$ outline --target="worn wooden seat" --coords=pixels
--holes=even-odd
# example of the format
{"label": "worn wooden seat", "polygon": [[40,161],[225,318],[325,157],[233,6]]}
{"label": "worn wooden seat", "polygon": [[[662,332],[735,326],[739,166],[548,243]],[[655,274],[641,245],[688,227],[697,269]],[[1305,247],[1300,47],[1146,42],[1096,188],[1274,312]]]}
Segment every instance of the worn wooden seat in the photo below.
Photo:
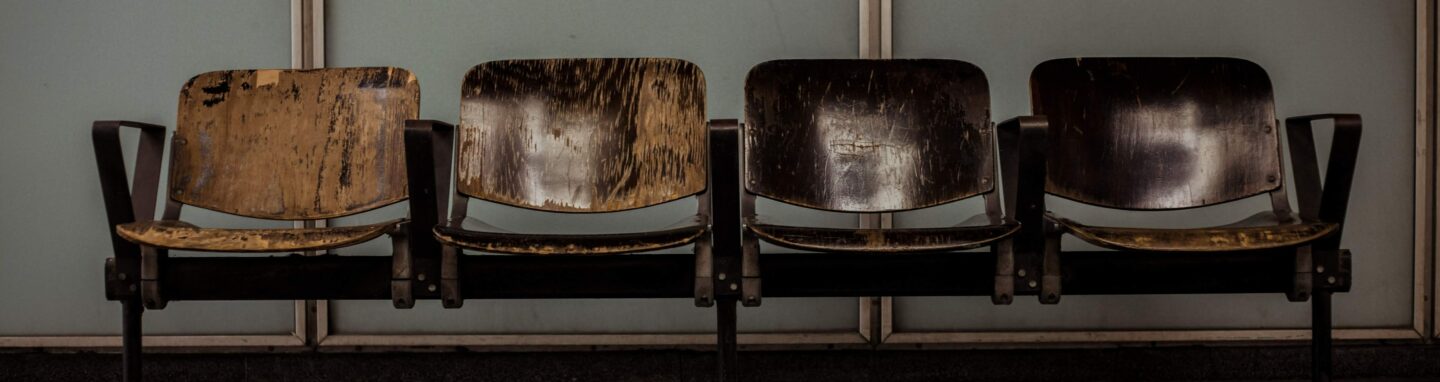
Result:
{"label": "worn wooden seat", "polygon": [[1179,229],[1093,226],[1066,217],[1050,215],[1048,219],[1062,231],[1102,247],[1143,251],[1220,252],[1304,246],[1337,232],[1340,223],[1320,221],[1314,216],[1292,214],[1284,187],[1278,130],[1268,76],[1259,66],[1244,60],[1221,58],[1105,58],[1051,60],[1037,67],[1032,76],[1035,113],[1046,115],[1051,121],[1047,192],[1084,203],[1111,208],[1150,210],[1197,208],[1267,193],[1272,197],[1272,211],[1229,226]]}
{"label": "worn wooden seat", "polygon": [[1047,115],[1051,121],[1048,193],[1089,204],[1115,208],[1146,210],[1196,208],[1270,192],[1275,203],[1269,224],[1181,229],[1097,227],[1054,215],[1051,220],[1065,231],[1101,247],[1148,251],[1219,252],[1301,246],[1335,232],[1339,224],[1300,219],[1292,215],[1283,187],[1278,130],[1268,77],[1258,65],[1238,59],[1101,58],[1052,60],[1037,67],[1032,77],[1036,113]]}
{"label": "worn wooden seat", "polygon": [[1018,231],[1020,225],[1012,223],[985,225],[923,228],[861,229],[803,227],[766,223],[760,219],[752,219],[746,223],[746,228],[760,239],[783,247],[810,251],[833,252],[908,253],[966,250],[985,246],[1007,237]]}
{"label": "worn wooden seat", "polygon": [[[245,229],[201,228],[179,220],[181,206],[188,205],[245,217],[301,221],[352,215],[402,201],[407,197],[403,150],[403,122],[418,113],[419,88],[413,74],[398,68],[348,68],[312,70],[240,70],[203,73],[189,80],[181,91],[177,127],[173,140],[166,206],[161,220],[152,220],[153,206],[136,204],[134,221],[117,223],[113,232],[118,238],[140,244],[146,268],[157,268],[164,260],[166,248],[218,252],[269,252],[326,250],[357,244],[385,234],[402,234],[403,220],[349,227],[315,227],[288,229]],[[147,198],[158,182],[158,159],[137,165],[137,199]],[[156,269],[142,270],[142,291],[146,305],[157,309],[165,304]],[[97,122],[96,133],[107,137],[120,126]],[[142,142],[142,151],[161,149]]]}
{"label": "worn wooden seat", "polygon": [[[945,60],[782,60],[763,63],[753,68],[746,79],[746,122],[743,128],[743,197],[745,278],[743,302],[750,306],[759,304],[759,240],[785,247],[818,252],[877,253],[944,252],[991,246],[997,259],[995,302],[1008,303],[1014,290],[1013,261],[1009,238],[1018,232],[1018,224],[1001,206],[995,128],[990,121],[988,83],[982,71],[966,62]],[[987,214],[972,225],[926,228],[829,228],[793,226],[757,219],[754,203],[757,195],[802,207],[860,214],[914,210],[983,195]],[[1012,154],[1019,135],[1019,122],[1005,124],[1012,132],[1002,144]],[[1008,167],[1005,174],[1006,182],[1017,180],[1016,167]],[[1015,187],[1012,183],[1004,188],[1013,204]]]}
{"label": "worn wooden seat", "polygon": [[[1045,189],[1047,193],[1098,207],[1143,211],[1200,208],[1260,195],[1269,195],[1271,208],[1239,222],[1215,228],[1096,227],[1056,213],[1046,216],[1041,302],[1057,303],[1063,288],[1061,234],[1070,234],[1093,244],[1134,254],[1130,259],[1181,253],[1202,254],[1197,259],[1225,265],[1229,257],[1258,254],[1293,256],[1293,273],[1273,275],[1292,284],[1287,296],[1294,302],[1313,298],[1312,323],[1316,380],[1330,380],[1330,293],[1348,290],[1348,258],[1339,246],[1361,130],[1359,115],[1336,114],[1295,117],[1285,121],[1299,213],[1292,212],[1287,192],[1279,129],[1269,77],[1260,66],[1245,60],[1229,58],[1075,58],[1046,61],[1033,70],[1031,80],[1033,111],[1049,118],[1049,147]],[[1322,188],[1311,123],[1317,120],[1333,120],[1335,133]],[[1146,290],[1120,290],[1111,293],[1153,293]]]}
{"label": "worn wooden seat", "polygon": [[1340,225],[1334,223],[1312,222],[1304,223],[1292,220],[1262,224],[1252,224],[1248,221],[1217,227],[1176,229],[1088,226],[1069,219],[1051,215],[1050,219],[1061,227],[1064,231],[1092,244],[1107,248],[1142,251],[1169,252],[1224,252],[1294,247],[1308,244],[1335,232]]}
{"label": "worn wooden seat", "polygon": [[270,252],[313,251],[335,249],[362,243],[388,233],[397,233],[402,227],[405,220],[398,219],[381,223],[357,226],[277,229],[242,229],[202,228],[183,221],[171,220],[137,222],[119,225],[116,232],[126,240],[150,247],[183,250],[221,252]]}
{"label": "worn wooden seat", "polygon": [[694,216],[659,230],[623,233],[599,234],[556,234],[550,233],[522,234],[496,227],[470,218],[459,227],[441,226],[435,229],[438,239],[445,244],[477,251],[512,254],[570,254],[599,255],[644,252],[670,248],[692,243],[707,231],[707,223],[702,216]]}
{"label": "worn wooden seat", "polygon": [[[600,255],[642,252],[694,244],[698,255],[708,262],[710,218],[708,214],[705,90],[703,75],[695,65],[678,59],[638,58],[634,59],[556,59],[493,61],[475,66],[464,78],[455,171],[456,186],[450,216],[434,229],[434,236],[443,247],[442,298],[445,307],[461,306],[456,269],[463,260],[461,250],[527,255]],[[466,215],[470,197],[517,207],[556,213],[607,213],[648,207],[699,194],[700,207],[696,214],[671,227],[650,231],[613,234],[570,234],[510,232]],[[411,157],[448,163],[450,141],[448,124],[417,120],[412,131]],[[434,174],[436,190],[448,189],[449,172]],[[443,209],[447,202],[416,199],[412,202]],[[697,303],[710,304],[711,293],[697,290]],[[415,171],[425,171],[425,163],[411,162]]]}
{"label": "worn wooden seat", "polygon": [[[293,300],[296,295],[333,299],[344,287],[308,294],[277,285],[237,281],[254,274],[293,271],[295,257],[211,256],[205,260],[250,261],[239,279],[205,272],[191,273],[167,256],[170,249],[212,252],[308,252],[312,254],[361,243],[389,233],[392,237],[394,280],[405,281],[410,265],[406,238],[412,235],[404,219],[335,228],[320,223],[326,219],[354,215],[405,200],[408,194],[404,153],[404,123],[418,114],[419,90],[415,77],[404,69],[379,67],[303,70],[235,70],[204,73],[192,78],[181,88],[176,129],[171,141],[169,174],[162,217],[155,219],[166,133],[163,126],[127,121],[96,121],[92,131],[115,256],[107,265],[107,279],[116,281],[110,286],[124,307],[124,345],[127,371],[139,370],[141,312],[146,308],[163,308],[172,295],[198,300],[193,289],[170,291],[174,279],[188,277],[220,277],[202,290],[251,299]],[[182,207],[187,205],[243,217],[292,221],[296,228],[268,229],[201,228],[180,219]],[[138,128],[142,133],[130,186],[119,136],[122,127]],[[329,275],[309,269],[295,279],[316,279]],[[412,297],[395,288],[397,301],[409,301]]]}

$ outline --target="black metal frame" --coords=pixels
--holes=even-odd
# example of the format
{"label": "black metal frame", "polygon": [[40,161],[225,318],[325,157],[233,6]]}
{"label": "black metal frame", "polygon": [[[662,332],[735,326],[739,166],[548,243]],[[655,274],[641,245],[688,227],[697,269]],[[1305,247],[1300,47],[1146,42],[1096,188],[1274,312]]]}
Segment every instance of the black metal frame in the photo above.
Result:
{"label": "black metal frame", "polygon": [[[407,124],[406,135],[412,206],[435,206],[412,209],[408,248],[411,256],[410,276],[399,272],[400,259],[356,256],[289,256],[229,258],[170,258],[157,270],[170,300],[394,299],[394,289],[415,286],[414,299],[440,299],[441,293],[430,289],[442,267],[443,251],[430,233],[444,210],[450,172],[435,162],[449,163],[451,153],[435,149],[449,146],[453,127],[439,122],[417,121]],[[1004,201],[1024,227],[1015,239],[1015,269],[1064,284],[1068,295],[1138,294],[1291,293],[1296,270],[1294,250],[1259,250],[1216,255],[1161,254],[1119,251],[1064,252],[1044,257],[1043,204],[1045,119],[1027,116],[998,124],[1004,188],[1017,190],[1015,196]],[[543,298],[694,298],[701,289],[696,280],[706,280],[695,255],[645,254],[621,256],[473,256],[451,267],[458,277],[441,277],[440,286],[472,299]],[[991,296],[995,290],[996,256],[926,253],[922,254],[767,254],[753,260],[754,274],[766,274],[765,295],[774,297],[889,296]],[[114,226],[153,216],[164,135],[162,126],[126,121],[104,121],[94,124],[94,140],[115,257],[106,261],[106,299],[121,301],[124,311],[124,372],[127,380],[140,380],[140,366],[140,247],[115,235]],[[736,380],[735,308],[741,289],[733,275],[746,275],[741,257],[739,130],[735,121],[712,121],[710,144],[713,265],[709,273],[717,307],[720,379]],[[1358,146],[1360,117],[1352,115],[1319,115],[1287,119],[1301,215],[1329,222],[1343,222]],[[1314,342],[1316,380],[1327,380],[1330,367],[1330,293],[1349,291],[1349,252],[1339,248],[1339,234],[1315,245]],[[1324,185],[1321,189],[1310,121],[1334,119],[1336,129]],[[142,131],[133,192],[128,183],[119,137],[120,127],[136,127]],[[1039,289],[1022,276],[1016,280],[1016,295],[1038,295]]]}
{"label": "black metal frame", "polygon": [[[1296,185],[1295,190],[1301,218],[1339,224],[1339,229],[1333,234],[1312,244],[1313,267],[1312,322],[1312,378],[1316,381],[1328,381],[1332,379],[1334,350],[1332,344],[1332,311],[1331,300],[1333,292],[1347,292],[1350,286],[1348,251],[1340,248],[1341,240],[1358,153],[1362,127],[1361,116],[1354,114],[1320,114],[1287,118],[1286,123],[1293,172]],[[1325,180],[1322,186],[1319,170],[1319,162],[1314,143],[1313,121],[1332,120],[1334,128],[1331,149],[1328,154]],[[1338,270],[1343,276],[1327,274],[1326,270]]]}
{"label": "black metal frame", "polygon": [[[122,303],[123,374],[126,381],[139,381],[141,377],[141,325],[144,308],[140,291],[142,270],[141,247],[122,238],[115,232],[118,225],[144,220],[153,220],[163,153],[165,130],[164,126],[130,121],[96,121],[91,129],[107,214],[107,221],[115,257],[106,263],[107,296]],[[136,158],[133,194],[128,181],[120,137],[120,127],[139,128],[141,136]],[[120,285],[111,285],[110,280]]]}

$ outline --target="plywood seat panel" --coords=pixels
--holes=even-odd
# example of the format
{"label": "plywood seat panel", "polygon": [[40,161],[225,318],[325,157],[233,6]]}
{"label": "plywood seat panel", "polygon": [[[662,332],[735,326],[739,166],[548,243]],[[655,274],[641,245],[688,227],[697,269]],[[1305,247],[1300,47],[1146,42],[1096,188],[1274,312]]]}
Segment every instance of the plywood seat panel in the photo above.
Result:
{"label": "plywood seat panel", "polygon": [[395,232],[405,224],[405,220],[397,219],[380,223],[360,226],[303,228],[257,229],[202,228],[190,223],[176,220],[164,220],[128,223],[117,226],[117,233],[125,239],[138,244],[167,249],[219,252],[279,252],[324,250],[345,247],[365,242],[391,232]]}
{"label": "plywood seat panel", "polygon": [[662,229],[651,231],[604,234],[539,234],[510,232],[478,221],[471,221],[461,227],[441,226],[434,230],[437,239],[444,244],[477,251],[511,254],[546,255],[599,255],[644,252],[676,247],[694,242],[707,232],[706,217],[697,215]]}
{"label": "plywood seat panel", "polygon": [[876,229],[825,228],[789,226],[763,223],[759,220],[752,220],[744,227],[762,240],[788,248],[814,251],[837,252],[908,253],[964,250],[984,246],[1009,237],[1019,230],[1019,224],[1012,224],[924,228]]}

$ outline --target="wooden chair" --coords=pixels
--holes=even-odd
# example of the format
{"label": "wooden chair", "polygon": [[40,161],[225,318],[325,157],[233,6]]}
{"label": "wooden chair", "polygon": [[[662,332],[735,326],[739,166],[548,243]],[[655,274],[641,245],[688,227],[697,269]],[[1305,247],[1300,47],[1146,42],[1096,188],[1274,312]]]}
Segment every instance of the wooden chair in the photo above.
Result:
{"label": "wooden chair", "polygon": [[[1033,112],[1049,118],[1049,152],[1045,190],[1052,195],[1099,207],[1142,211],[1199,208],[1267,193],[1273,207],[1233,224],[1201,228],[1108,227],[1089,224],[1055,214],[1047,214],[1041,302],[1057,303],[1068,275],[1060,273],[1062,254],[1060,235],[1069,234],[1097,246],[1136,254],[1135,258],[1192,256],[1193,264],[1224,264],[1235,255],[1259,254],[1294,258],[1293,273],[1268,275],[1291,284],[1288,296],[1294,302],[1313,298],[1314,372],[1315,380],[1328,380],[1330,369],[1331,293],[1349,290],[1349,254],[1339,244],[1361,131],[1360,117],[1351,113],[1294,117],[1286,120],[1299,214],[1293,212],[1289,204],[1270,80],[1264,70],[1252,62],[1229,58],[1078,58],[1047,61],[1034,69],[1031,79]],[[1323,188],[1319,174],[1311,123],[1317,120],[1332,120],[1336,129]],[[1157,290],[1126,290],[1120,287],[1111,293],[1165,293]],[[1222,286],[1213,292],[1238,292]],[[1229,280],[1236,286],[1247,280]]]}
{"label": "wooden chair", "polygon": [[[752,69],[746,81],[746,120],[743,151],[744,303],[751,306],[760,304],[759,265],[761,240],[784,247],[809,251],[845,253],[896,253],[951,252],[989,246],[997,258],[993,299],[996,304],[1008,304],[1014,296],[1013,253],[1010,240],[1019,230],[1019,223],[1002,208],[1001,190],[1007,193],[1008,210],[1014,211],[1020,175],[1018,146],[1022,121],[1035,133],[1043,131],[1043,122],[1033,118],[1012,120],[1002,124],[1002,150],[1006,155],[1003,189],[998,183],[995,127],[990,121],[988,84],[982,70],[966,62],[947,60],[782,60],[763,63]],[[788,226],[766,220],[755,212],[756,195],[807,208],[859,214],[903,211],[935,206],[978,196],[984,199],[986,212],[950,227],[844,229]]]}
{"label": "wooden chair", "polygon": [[[418,114],[419,88],[414,75],[399,68],[348,68],[311,70],[243,70],[210,72],[193,77],[181,90],[177,128],[172,140],[167,197],[162,218],[154,218],[165,132],[162,126],[126,121],[99,121],[94,124],[93,135],[115,255],[107,264],[107,277],[116,277],[110,298],[122,300],[124,311],[124,349],[126,381],[140,379],[141,314],[145,308],[162,309],[170,298],[166,277],[175,273],[168,265],[167,250],[218,252],[307,252],[332,250],[390,235],[394,244],[395,269],[407,269],[406,221],[402,219],[357,226],[268,229],[203,228],[180,220],[181,207],[187,205],[244,217],[278,220],[309,221],[352,215],[405,200],[407,192],[403,152],[403,122]],[[128,187],[119,133],[121,126],[141,129],[133,189]],[[266,286],[217,283],[212,290],[265,290]],[[399,302],[410,296],[394,296]]]}
{"label": "wooden chair", "polygon": [[[569,255],[600,256],[651,251],[692,244],[702,267],[709,262],[710,249],[704,78],[697,66],[681,60],[656,58],[618,59],[497,60],[476,66],[465,76],[455,173],[456,185],[448,218],[434,228],[434,237],[442,247],[441,296],[445,308],[461,307],[463,300],[460,276],[465,250],[505,254],[562,257]],[[467,214],[468,199],[475,198],[511,206],[556,213],[605,213],[649,207],[695,195],[700,200],[697,212],[664,229],[614,234],[519,233],[503,229]],[[414,179],[414,186],[429,185],[438,191],[421,190],[413,200],[414,208],[442,212],[448,200],[436,196],[449,190],[452,128],[441,121],[411,121],[408,133],[412,173],[434,178],[432,183]],[[714,294],[700,289],[695,294],[699,305],[711,305]]]}
{"label": "wooden chair", "polygon": [[[409,121],[406,134],[412,192],[412,217],[416,225],[434,226],[433,237],[416,246],[417,264],[429,263],[420,256],[439,253],[440,297],[445,308],[460,308],[465,298],[668,298],[692,292],[697,306],[707,307],[721,301],[718,315],[734,329],[734,299],[720,296],[715,287],[713,242],[726,242],[738,249],[738,221],[729,215],[715,218],[712,225],[712,189],[724,196],[726,184],[709,185],[710,165],[718,171],[734,171],[723,155],[709,149],[708,142],[717,132],[734,132],[735,121],[705,121],[705,80],[698,66],[682,60],[665,58],[589,58],[492,61],[475,66],[464,76],[458,143],[452,125],[435,120]],[[665,228],[612,234],[569,234],[549,232],[513,232],[468,215],[468,202],[471,198],[543,212],[596,214],[646,208],[692,196],[698,198],[698,210]],[[630,255],[692,244],[694,253]],[[455,194],[448,196],[453,149]],[[463,255],[466,250],[511,255]],[[715,202],[718,206],[734,205],[739,198]],[[451,213],[441,221],[447,205]]]}

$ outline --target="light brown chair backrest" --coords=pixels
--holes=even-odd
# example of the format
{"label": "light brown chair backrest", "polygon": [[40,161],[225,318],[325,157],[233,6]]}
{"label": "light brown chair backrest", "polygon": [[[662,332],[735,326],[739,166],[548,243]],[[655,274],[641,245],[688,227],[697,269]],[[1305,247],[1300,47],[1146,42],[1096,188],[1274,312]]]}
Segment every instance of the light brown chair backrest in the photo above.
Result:
{"label": "light brown chair backrest", "polygon": [[493,61],[476,66],[465,76],[463,88],[456,190],[463,195],[508,205],[553,212],[610,212],[652,206],[702,192],[706,186],[707,138],[705,116],[705,81],[696,65],[677,59],[649,58],[618,59],[556,59]]}
{"label": "light brown chair backrest", "polygon": [[177,126],[172,148],[169,187],[169,197],[185,204],[247,217],[293,220],[327,218],[354,214],[406,199],[407,193],[403,138],[404,120],[417,118],[420,90],[411,72],[396,68],[342,68],[307,70],[246,70],[207,72],[191,79],[181,91]]}

